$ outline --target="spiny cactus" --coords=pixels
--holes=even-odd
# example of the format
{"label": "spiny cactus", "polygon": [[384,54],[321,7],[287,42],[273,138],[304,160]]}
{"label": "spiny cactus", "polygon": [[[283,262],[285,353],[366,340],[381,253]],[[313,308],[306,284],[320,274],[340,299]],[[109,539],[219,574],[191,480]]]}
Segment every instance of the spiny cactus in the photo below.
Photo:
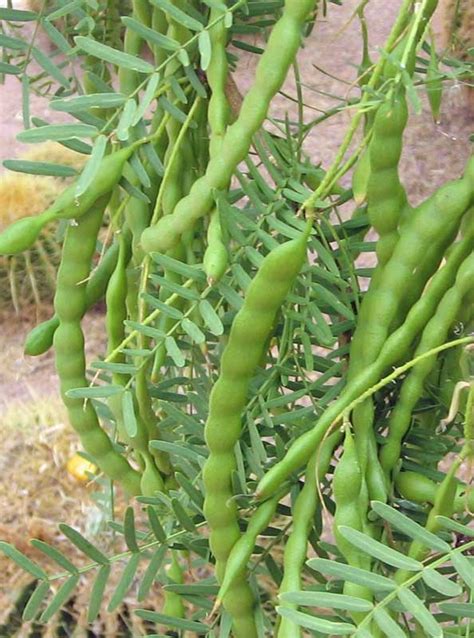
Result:
{"label": "spiny cactus", "polygon": [[[13,305],[16,312],[27,309],[33,304],[38,308],[43,304],[51,302],[55,286],[56,271],[60,256],[59,242],[55,230],[45,229],[32,249],[18,256],[6,257],[0,256],[0,312],[9,311]],[[66,185],[66,180],[52,177],[31,175],[20,173],[6,173],[0,176],[0,231],[14,221],[26,216],[39,214],[53,202]],[[53,142],[47,142],[22,155],[22,159],[37,161],[46,161],[71,166],[79,170],[84,164],[86,157]]]}

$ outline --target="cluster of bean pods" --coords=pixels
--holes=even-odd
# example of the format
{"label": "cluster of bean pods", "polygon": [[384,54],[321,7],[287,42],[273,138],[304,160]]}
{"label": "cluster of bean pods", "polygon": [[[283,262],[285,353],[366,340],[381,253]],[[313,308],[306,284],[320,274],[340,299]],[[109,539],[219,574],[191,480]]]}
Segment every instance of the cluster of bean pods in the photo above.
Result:
{"label": "cluster of bean pods", "polygon": [[[383,96],[365,117],[364,137],[369,142],[354,170],[353,193],[359,216],[365,203],[370,227],[377,235],[375,268],[361,302],[350,344],[345,384],[338,397],[314,418],[314,426],[293,440],[255,485],[254,509],[244,532],[234,482],[240,464],[236,451],[244,433],[243,418],[255,373],[265,360],[280,312],[307,263],[307,245],[316,224],[313,206],[301,207],[307,226],[265,253],[226,335],[209,399],[204,431],[206,459],[202,469],[203,519],[209,531],[209,547],[219,588],[215,610],[224,605],[237,638],[259,638],[254,591],[246,569],[260,534],[274,521],[278,506],[292,489],[292,523],[284,551],[280,594],[301,589],[309,536],[320,504],[318,486],[329,474],[333,505],[333,534],[339,552],[350,566],[371,570],[371,562],[340,533],[341,525],[378,538],[382,532],[369,519],[370,502],[403,497],[429,508],[426,528],[436,530],[438,516],[461,512],[473,502],[456,477],[457,469],[473,450],[466,445],[440,485],[425,476],[401,468],[402,447],[428,383],[435,374],[454,383],[461,374],[462,348],[440,358],[430,352],[445,343],[458,320],[472,322],[474,266],[474,159],[468,160],[463,176],[443,185],[417,207],[410,205],[398,173],[409,109],[400,74],[414,72],[416,52],[437,2],[426,1],[422,17],[407,15],[396,24],[389,60],[380,62],[377,87]],[[40,216],[22,219],[0,235],[0,254],[18,254],[32,245],[46,224],[66,219],[66,230],[54,304],[54,315],[31,331],[25,343],[25,354],[37,357],[54,345],[57,374],[71,425],[100,470],[132,496],[168,496],[180,487],[172,459],[156,444],[163,436],[153,389],[166,369],[166,339],[176,329],[174,315],[195,317],[194,303],[175,291],[193,290],[188,299],[204,298],[229,270],[230,252],[217,193],[227,192],[240,163],[245,160],[295,59],[305,31],[317,8],[317,0],[285,0],[268,38],[251,86],[234,114],[227,95],[229,82],[227,8],[224,2],[209,2],[208,26],[210,56],[206,69],[207,96],[198,91],[176,55],[168,55],[159,42],[174,42],[184,49],[194,36],[179,17],[186,7],[178,0],[164,3],[133,0],[133,14],[125,29],[124,53],[140,57],[147,33],[154,33],[150,54],[162,73],[147,136],[136,126],[122,148],[111,135],[107,152],[87,190],[78,196],[74,183]],[[88,398],[82,319],[100,299],[105,299],[107,352],[112,390],[101,404],[100,418],[114,424],[113,429],[101,424],[95,402]],[[419,358],[389,395],[394,402],[381,411],[371,391],[393,367]],[[142,78],[137,71],[121,66],[118,75],[119,91],[131,99],[140,93]],[[170,551],[168,577],[176,584],[184,583],[183,552],[179,547]],[[171,591],[165,593],[164,615],[182,617],[187,613],[181,597]],[[302,630],[286,615],[274,628],[277,638],[298,638]],[[95,255],[105,214],[114,238],[94,267]],[[372,590],[346,582],[343,592],[372,601]],[[84,92],[97,92],[97,75],[85,73]],[[187,280],[182,273],[195,266],[203,269],[205,277]],[[408,555],[423,560],[425,549],[414,541]],[[94,110],[106,128],[110,112]],[[365,73],[372,66],[366,48],[362,67]],[[364,612],[353,612],[354,623],[364,619]],[[395,578],[402,583],[407,575],[399,570]],[[294,603],[282,602],[283,609],[296,609]],[[172,116],[178,104],[181,119]],[[337,184],[324,196],[338,192]]]}

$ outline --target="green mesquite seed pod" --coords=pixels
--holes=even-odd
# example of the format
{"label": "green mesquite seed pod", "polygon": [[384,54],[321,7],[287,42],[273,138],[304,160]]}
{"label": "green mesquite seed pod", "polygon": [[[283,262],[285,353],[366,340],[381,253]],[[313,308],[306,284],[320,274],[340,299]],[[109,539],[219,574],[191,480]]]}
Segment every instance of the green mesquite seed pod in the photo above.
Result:
{"label": "green mesquite seed pod", "polygon": [[301,42],[301,28],[315,6],[315,0],[286,0],[282,16],[275,25],[270,35],[265,51],[260,58],[256,71],[254,83],[244,98],[238,118],[227,130],[223,140],[219,156],[211,159],[205,174],[195,182],[188,195],[180,200],[173,213],[160,219],[156,225],[145,230],[141,239],[142,246],[146,253],[155,251],[165,253],[177,244],[182,234],[192,227],[197,220],[207,214],[213,205],[213,190],[226,187],[236,167],[247,155],[253,136],[258,130],[266,117],[271,100],[280,89],[295,58]]}
{"label": "green mesquite seed pod", "polygon": [[[210,538],[210,547],[216,559],[217,578],[222,582],[226,563],[232,548],[240,537],[235,503],[232,499],[232,475],[236,467],[234,447],[239,438],[241,430],[241,414],[246,402],[249,383],[262,357],[266,342],[273,327],[276,314],[287,295],[305,259],[307,238],[310,226],[299,238],[282,244],[266,256],[246,292],[244,304],[234,319],[227,344],[222,356],[220,374],[211,392],[209,403],[209,414],[205,429],[205,438],[210,453],[203,470],[205,490],[204,514],[211,529]],[[246,591],[247,584],[244,580],[235,582],[224,599],[224,605],[235,620],[246,621],[242,616],[242,608],[248,603]]]}
{"label": "green mesquite seed pod", "polygon": [[[119,247],[119,243],[114,243],[107,251],[97,267],[92,274],[86,285],[86,311],[93,306],[104,296],[107,285],[118,258]],[[59,324],[58,316],[54,314],[51,318],[34,327],[28,334],[25,341],[24,350],[25,354],[31,356],[38,356],[43,354],[49,350],[53,343],[54,333]]]}
{"label": "green mesquite seed pod", "polygon": [[86,309],[85,281],[89,275],[92,257],[95,250],[98,231],[102,222],[107,197],[102,197],[75,225],[71,224],[67,230],[63,246],[62,261],[58,272],[56,293],[54,303],[56,313],[59,319],[59,324],[54,336],[56,367],[60,381],[61,395],[68,412],[70,423],[78,434],[85,450],[92,456],[99,467],[108,477],[121,483],[130,494],[140,494],[139,475],[122,455],[115,450],[109,437],[100,425],[92,401],[85,402],[81,399],[68,396],[69,390],[88,386],[85,371],[84,336],[81,327],[81,321]]}

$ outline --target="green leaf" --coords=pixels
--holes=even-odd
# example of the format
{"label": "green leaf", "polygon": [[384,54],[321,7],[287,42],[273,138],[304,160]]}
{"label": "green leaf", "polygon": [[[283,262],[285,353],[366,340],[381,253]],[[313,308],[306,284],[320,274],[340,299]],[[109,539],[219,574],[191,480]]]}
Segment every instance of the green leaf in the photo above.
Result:
{"label": "green leaf", "polygon": [[139,618],[179,630],[195,632],[198,634],[208,635],[209,630],[208,626],[198,622],[174,617],[159,613],[146,610],[136,610],[135,613]]}
{"label": "green leaf", "polygon": [[139,72],[148,74],[154,72],[154,67],[140,57],[129,54],[115,49],[107,45],[98,42],[90,38],[82,36],[76,36],[74,39],[77,46],[88,54],[115,65],[119,67],[125,68]]}
{"label": "green leaf", "polygon": [[151,3],[161,9],[177,22],[192,31],[200,31],[203,29],[203,25],[197,20],[191,17],[171,3],[166,0],[151,0]]}
{"label": "green leaf", "polygon": [[423,603],[412,591],[406,588],[401,588],[397,594],[400,601],[404,606],[424,628],[428,635],[434,638],[443,638],[443,630]]}
{"label": "green leaf", "polygon": [[317,558],[307,561],[307,565],[312,569],[324,574],[330,575],[345,581],[347,580],[351,582],[365,586],[374,591],[392,591],[396,588],[396,584],[390,579],[375,573],[326,559]]}
{"label": "green leaf", "polygon": [[[184,124],[187,119],[187,114],[172,103],[165,97],[161,96],[158,100],[161,107],[174,119],[178,122]],[[193,127],[194,122],[191,121],[190,128],[194,128]]]}
{"label": "green leaf", "polygon": [[53,110],[70,113],[75,113],[89,110],[93,108],[101,108],[106,109],[120,107],[126,102],[126,96],[119,93],[107,92],[109,93],[100,93],[76,96],[71,98],[53,99],[49,105]]}
{"label": "green leaf", "polygon": [[96,139],[90,156],[75,186],[75,197],[78,198],[87,190],[92,182],[99,172],[100,166],[105,154],[107,143],[107,139],[105,135],[99,135]]}
{"label": "green leaf", "polygon": [[22,40],[8,36],[0,32],[0,47],[6,48],[14,50],[23,50],[28,49],[28,43]]}
{"label": "green leaf", "polygon": [[378,626],[382,631],[388,638],[407,638],[405,633],[390,615],[383,607],[376,607],[373,614],[375,620]]}
{"label": "green leaf", "polygon": [[34,21],[38,19],[38,14],[32,11],[20,10],[13,9],[7,8],[0,8],[0,20],[15,22],[23,22]]}
{"label": "green leaf", "polygon": [[353,633],[355,629],[354,625],[348,623],[334,622],[306,614],[293,609],[280,606],[276,606],[276,611],[282,616],[288,619],[299,626],[301,626],[324,634],[328,634],[333,636],[348,635]]}
{"label": "green leaf", "polygon": [[451,519],[443,516],[437,516],[436,518],[437,522],[445,528],[452,531],[467,537],[474,537],[474,529]]}
{"label": "green leaf", "polygon": [[147,512],[148,518],[151,530],[156,538],[160,543],[165,543],[167,539],[166,534],[163,528],[156,512],[152,506],[147,506]]}
{"label": "green leaf", "polygon": [[458,617],[462,619],[473,618],[474,620],[474,603],[440,603],[439,606],[442,612],[452,616]]}
{"label": "green leaf", "polygon": [[224,327],[219,317],[214,309],[210,303],[206,299],[202,299],[199,304],[199,311],[204,322],[212,334],[216,336],[221,336],[224,332]]}
{"label": "green leaf", "polygon": [[431,549],[442,552],[450,552],[450,547],[447,543],[437,536],[426,530],[420,525],[410,519],[393,508],[381,502],[376,501],[372,503],[372,509],[382,518],[405,534],[411,538],[419,541]]}
{"label": "green leaf", "polygon": [[42,581],[38,584],[33,593],[30,597],[23,611],[22,619],[27,622],[33,620],[39,614],[39,609],[43,602],[50,589],[50,583]]}
{"label": "green leaf", "polygon": [[72,389],[66,392],[66,397],[73,399],[83,399],[106,398],[123,393],[123,386],[113,385],[104,385],[100,386],[88,387]]}
{"label": "green leaf", "polygon": [[25,160],[5,160],[2,165],[7,169],[12,171],[36,175],[50,176],[63,178],[64,177],[72,177],[77,175],[77,170],[69,166],[62,165],[45,162],[41,162]]}
{"label": "green leaf", "polygon": [[182,276],[187,279],[191,279],[199,281],[205,281],[205,276],[203,272],[195,267],[173,258],[168,255],[157,253],[152,253],[153,261],[161,266],[167,271],[171,271]]}
{"label": "green leaf", "polygon": [[47,125],[22,131],[17,136],[18,141],[26,143],[38,143],[50,140],[56,141],[69,140],[72,138],[95,137],[98,132],[97,127],[86,124],[65,124],[63,125]]}
{"label": "green leaf", "polygon": [[312,287],[314,291],[316,300],[319,304],[323,304],[328,306],[333,309],[336,313],[341,315],[350,320],[354,320],[354,316],[352,309],[343,304],[336,295],[319,284],[313,283]]}
{"label": "green leaf", "polygon": [[204,30],[199,33],[198,40],[198,45],[200,56],[200,65],[202,70],[205,71],[208,69],[211,60],[212,50],[210,36],[208,30]]}
{"label": "green leaf", "polygon": [[40,622],[44,623],[48,623],[51,619],[62,607],[69,599],[78,584],[80,576],[79,574],[74,574],[69,577],[61,586],[50,602],[47,607],[40,616]]}
{"label": "green leaf", "polygon": [[357,612],[366,612],[371,611],[373,607],[372,603],[366,600],[347,595],[331,593],[320,591],[315,592],[311,591],[299,591],[295,592],[284,593],[279,596],[280,600],[297,605],[305,606],[329,608],[330,609],[340,609]]}
{"label": "green leaf", "polygon": [[124,142],[128,140],[130,135],[130,128],[135,117],[137,106],[136,102],[134,98],[129,98],[126,102],[123,109],[117,126],[116,133],[117,137],[120,141]]}
{"label": "green leaf", "polygon": [[178,367],[184,367],[186,362],[185,358],[178,346],[175,340],[172,336],[167,336],[165,339],[165,348],[168,355],[173,360],[174,364]]}
{"label": "green leaf", "polygon": [[0,62],[0,73],[10,75],[20,75],[22,70],[18,67],[4,62]]}
{"label": "green leaf", "polygon": [[140,553],[133,553],[131,556],[122,574],[118,584],[114,592],[107,608],[108,612],[113,612],[119,607],[127,594],[133,582],[138,566],[141,557]]}
{"label": "green leaf", "polygon": [[450,558],[455,568],[459,575],[470,588],[474,588],[474,569],[470,561],[467,557],[462,554],[454,551],[450,553]]}
{"label": "green leaf", "polygon": [[175,308],[170,304],[165,303],[159,299],[147,293],[143,293],[143,298],[152,308],[159,309],[161,313],[177,321],[182,321],[184,314],[177,308]]}
{"label": "green leaf", "polygon": [[33,46],[32,51],[32,55],[36,61],[46,72],[48,74],[61,85],[67,89],[69,88],[70,84],[69,80],[64,75],[60,69],[53,63],[50,57],[49,57],[39,49]]}
{"label": "green leaf", "polygon": [[[150,447],[179,457],[181,456],[189,459],[195,463],[199,457],[206,458],[205,450],[198,449],[194,446],[189,445],[183,446],[184,445],[161,440],[152,440],[149,444]],[[166,406],[164,408],[166,412]]]}
{"label": "green leaf", "polygon": [[420,571],[423,567],[422,563],[402,554],[399,552],[379,542],[356,530],[346,526],[339,526],[338,530],[350,543],[368,555],[373,557],[391,566],[409,571]]}
{"label": "green leaf", "polygon": [[168,36],[160,33],[146,26],[132,18],[126,16],[121,18],[122,22],[126,27],[142,36],[147,42],[149,44],[155,45],[162,49],[174,52],[180,49],[180,43]]}
{"label": "green leaf", "polygon": [[462,587],[457,583],[442,575],[434,569],[425,568],[422,573],[422,577],[426,585],[445,596],[452,597],[461,595],[462,591]]}
{"label": "green leaf", "polygon": [[92,588],[89,604],[87,619],[88,623],[93,623],[96,619],[100,612],[105,590],[111,570],[110,565],[102,565],[98,571]]}
{"label": "green leaf", "polygon": [[70,562],[60,551],[44,542],[40,540],[34,539],[30,541],[31,545],[38,549],[46,555],[60,566],[70,573],[74,574],[78,572],[78,570],[75,565]]}
{"label": "green leaf", "polygon": [[181,524],[182,528],[192,533],[196,533],[196,528],[192,520],[178,499],[172,499],[171,503],[174,512],[179,523]]}
{"label": "green leaf", "polygon": [[124,536],[126,544],[128,548],[131,552],[139,552],[139,548],[137,542],[136,533],[134,512],[132,507],[127,507],[124,518]]}
{"label": "green leaf", "polygon": [[73,543],[78,549],[95,562],[105,565],[110,563],[108,557],[104,554],[91,543],[77,531],[73,528],[63,523],[62,522],[59,526],[60,531],[67,537],[69,541]]}
{"label": "green leaf", "polygon": [[71,52],[72,48],[68,41],[54,25],[49,21],[49,20],[45,19],[41,21],[41,25],[54,45],[63,53],[67,55]]}
{"label": "green leaf", "polygon": [[167,551],[167,546],[160,546],[155,552],[149,562],[140,584],[137,596],[137,601],[142,602],[147,597],[154,582],[157,574],[162,564]]}
{"label": "green leaf", "polygon": [[182,328],[194,342],[199,344],[204,343],[206,339],[204,334],[197,325],[187,318],[184,318],[181,323]]}
{"label": "green leaf", "polygon": [[15,562],[19,567],[41,581],[48,581],[48,576],[45,571],[18,550],[12,545],[3,541],[0,541],[0,551],[4,553],[9,558]]}
{"label": "green leaf", "polygon": [[160,73],[153,73],[150,77],[147,83],[145,91],[143,95],[140,100],[138,107],[136,109],[134,117],[132,121],[132,126],[136,126],[136,125],[144,116],[147,110],[150,106],[155,98],[156,93],[160,82]]}
{"label": "green leaf", "polygon": [[135,413],[133,397],[131,391],[124,391],[122,398],[122,407],[124,427],[126,432],[128,436],[132,438],[136,436],[138,432],[138,426],[136,417]]}

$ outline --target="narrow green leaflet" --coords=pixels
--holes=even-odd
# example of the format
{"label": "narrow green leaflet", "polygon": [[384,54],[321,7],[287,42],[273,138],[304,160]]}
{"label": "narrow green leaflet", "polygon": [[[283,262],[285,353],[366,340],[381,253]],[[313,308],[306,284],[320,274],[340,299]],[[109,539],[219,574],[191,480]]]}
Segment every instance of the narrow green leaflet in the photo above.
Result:
{"label": "narrow green leaflet", "polygon": [[3,541],[0,541],[0,551],[4,553],[9,558],[15,562],[20,568],[42,581],[48,581],[48,576],[44,570],[19,551],[12,545]]}
{"label": "narrow green leaflet", "polygon": [[211,59],[212,51],[210,36],[208,30],[204,30],[199,33],[198,40],[198,44],[200,56],[200,65],[202,70],[206,71],[209,65]]}
{"label": "narrow green leaflet", "polygon": [[50,589],[50,585],[49,582],[40,582],[33,593],[30,597],[23,611],[22,619],[27,622],[32,620],[38,616],[39,609],[43,602]]}
{"label": "narrow green leaflet", "polygon": [[324,574],[333,576],[344,581],[348,580],[351,582],[365,586],[374,591],[392,591],[396,588],[396,584],[390,579],[375,573],[326,559],[316,558],[307,561],[307,565],[312,569]]}
{"label": "narrow green leaflet", "polygon": [[41,162],[25,160],[5,160],[2,165],[7,169],[12,171],[36,175],[50,176],[63,178],[64,177],[72,177],[77,175],[77,171],[73,168],[69,166],[62,165],[45,162]]}
{"label": "narrow green leaflet", "polygon": [[77,9],[82,8],[83,0],[73,0],[67,3],[51,13],[49,13],[46,19],[49,21],[55,21],[71,13]]}
{"label": "narrow green leaflet", "polygon": [[129,98],[126,102],[123,108],[117,127],[116,134],[118,139],[123,142],[129,139],[130,132],[130,128],[135,117],[137,106],[135,99]]}
{"label": "narrow green leaflet", "polygon": [[144,94],[141,96],[139,104],[135,111],[134,117],[133,117],[131,125],[134,126],[142,119],[155,98],[155,95],[159,85],[161,77],[159,73],[154,73],[148,80]]}
{"label": "narrow green leaflet", "polygon": [[167,539],[166,534],[161,524],[157,514],[155,510],[151,505],[147,509],[147,515],[151,530],[157,540],[161,543],[165,543]]}
{"label": "narrow green leaflet", "polygon": [[67,54],[72,50],[72,48],[68,41],[56,27],[47,19],[42,19],[41,24],[42,28],[44,29],[51,41],[62,53]]}
{"label": "narrow green leaflet", "polygon": [[426,585],[445,596],[452,597],[461,595],[462,591],[462,587],[457,583],[442,575],[434,569],[429,569],[425,568],[422,573],[422,577]]}
{"label": "narrow green leaflet", "polygon": [[48,605],[40,617],[40,622],[44,623],[48,623],[51,619],[61,608],[68,600],[77,586],[80,576],[78,573],[70,576],[61,586]]}
{"label": "narrow green leaflet", "polygon": [[86,111],[93,108],[101,108],[106,109],[120,107],[126,102],[126,96],[119,93],[108,92],[106,93],[99,93],[77,96],[69,98],[55,99],[50,102],[50,106],[53,110],[71,113]]}
{"label": "narrow green leaflet", "polygon": [[105,154],[107,143],[107,139],[105,135],[99,135],[95,140],[92,152],[75,186],[75,195],[78,199],[87,190],[94,179],[97,176],[100,166]]}
{"label": "narrow green leaflet", "polygon": [[20,75],[22,70],[18,67],[14,65],[8,63],[2,62],[0,62],[0,73],[10,75]]}
{"label": "narrow green leaflet", "polygon": [[138,552],[139,548],[137,542],[135,523],[134,511],[132,507],[127,507],[124,518],[124,536],[128,549],[132,552]]}
{"label": "narrow green leaflet", "polygon": [[181,323],[182,328],[194,342],[199,344],[205,342],[205,336],[198,326],[189,319],[188,318],[184,318]]}
{"label": "narrow green leaflet", "polygon": [[474,537],[474,529],[458,522],[443,516],[437,516],[436,519],[443,527],[447,529],[467,537]]}
{"label": "narrow green leaflet", "polygon": [[0,32],[0,47],[6,48],[14,50],[23,50],[28,49],[28,43],[22,40],[8,36]]}
{"label": "narrow green leaflet", "polygon": [[423,567],[422,563],[402,554],[395,550],[350,527],[342,526],[338,526],[339,531],[350,543],[368,555],[373,557],[391,566],[409,571],[420,571]]}
{"label": "narrow green leaflet", "polygon": [[206,458],[206,454],[204,449],[197,449],[194,447],[189,445],[185,447],[181,445],[166,441],[158,440],[153,440],[149,443],[150,447],[167,453],[176,455],[178,457],[183,456],[195,462],[197,461],[197,457],[201,457]]}
{"label": "narrow green leaflet", "polygon": [[15,22],[23,22],[34,21],[38,19],[38,14],[32,11],[20,10],[13,9],[9,8],[0,8],[0,20]]}
{"label": "narrow green leaflet", "polygon": [[118,608],[124,599],[133,583],[133,582],[138,566],[141,557],[139,553],[134,553],[130,558],[122,574],[118,584],[114,592],[107,608],[108,612],[112,612]]}
{"label": "narrow green leaflet", "polygon": [[155,581],[156,576],[163,562],[167,550],[167,546],[160,546],[155,552],[149,562],[140,584],[137,596],[137,601],[142,602],[148,595]]}
{"label": "narrow green leaflet", "polygon": [[179,50],[180,45],[177,41],[166,35],[164,35],[144,25],[131,17],[122,17],[121,19],[123,24],[129,29],[139,34],[149,43],[157,46],[165,50],[173,52]]}
{"label": "narrow green leaflet", "polygon": [[161,9],[177,22],[192,31],[200,31],[203,29],[203,25],[197,20],[196,20],[177,7],[166,0],[151,0],[151,3]]}
{"label": "narrow green leaflet", "polygon": [[450,552],[450,546],[440,538],[434,534],[424,529],[423,527],[402,514],[393,508],[381,502],[376,501],[372,503],[372,509],[382,518],[411,538],[419,541],[435,551],[446,552]]}
{"label": "narrow green leaflet", "polygon": [[86,138],[95,137],[98,132],[97,127],[86,124],[65,124],[63,125],[46,125],[33,128],[20,132],[17,136],[18,141],[26,143],[40,143],[49,140],[57,141],[66,140],[73,138]]}
{"label": "narrow green leaflet", "polygon": [[474,588],[474,567],[468,558],[462,554],[458,552],[453,551],[450,555],[451,560],[456,570],[460,576],[464,581],[471,589]]}
{"label": "narrow green leaflet", "polygon": [[207,300],[204,299],[199,302],[199,311],[204,322],[212,334],[216,336],[221,336],[224,332],[224,327],[219,317],[216,312],[212,306]]}
{"label": "narrow green leaflet", "polygon": [[174,617],[159,613],[146,610],[136,610],[135,613],[139,618],[164,625],[167,627],[174,628],[179,630],[195,632],[199,635],[200,634],[207,635],[209,630],[208,626],[198,622]]}
{"label": "narrow green leaflet", "polygon": [[44,70],[48,74],[61,85],[67,89],[68,89],[70,84],[69,80],[62,72],[56,64],[52,60],[49,56],[44,53],[39,49],[33,46],[32,50],[32,54],[37,63],[41,66]]}
{"label": "narrow green leaflet", "polygon": [[425,630],[428,636],[435,638],[443,638],[443,631],[429,610],[424,605],[422,601],[410,590],[406,588],[401,588],[397,594],[400,601],[404,606],[416,619]]}
{"label": "narrow green leaflet", "polygon": [[451,616],[458,617],[461,619],[465,619],[470,618],[474,619],[474,603],[440,603],[439,606],[442,612],[447,614]]}
{"label": "narrow green leaflet", "polygon": [[90,624],[95,621],[100,612],[102,605],[105,590],[111,570],[110,565],[102,565],[98,571],[92,588],[88,610],[87,620]]}
{"label": "narrow green leaflet", "polygon": [[78,571],[75,565],[72,564],[60,551],[44,542],[40,540],[36,539],[32,539],[30,542],[32,546],[41,551],[60,566],[67,571],[73,574],[77,573]]}
{"label": "narrow green leaflet", "polygon": [[104,554],[91,543],[77,531],[73,528],[63,523],[62,522],[59,526],[60,531],[82,552],[94,561],[100,564],[108,564],[109,560],[105,554]]}
{"label": "narrow green leaflet", "polygon": [[135,411],[132,392],[128,391],[124,391],[122,398],[122,407],[124,427],[126,432],[128,436],[133,438],[137,435],[138,431],[138,426]]}
{"label": "narrow green leaflet", "polygon": [[126,68],[148,74],[153,73],[154,69],[152,65],[141,58],[115,49],[107,45],[98,42],[90,38],[82,36],[75,36],[75,42],[79,48],[91,55],[105,61],[120,67]]}
{"label": "narrow green leaflet", "polygon": [[279,597],[282,601],[302,606],[321,607],[332,609],[341,609],[349,611],[362,612],[366,612],[371,611],[373,607],[372,603],[366,600],[347,595],[331,593],[320,591],[315,592],[311,591],[299,591],[281,594]]}
{"label": "narrow green leaflet", "polygon": [[373,614],[375,620],[378,626],[385,635],[389,638],[406,638],[406,634],[400,627],[397,623],[383,607],[376,607]]}
{"label": "narrow green leaflet", "polygon": [[306,614],[293,609],[279,606],[277,606],[276,611],[282,616],[287,618],[298,625],[321,633],[333,636],[349,635],[353,633],[355,629],[354,625],[348,623],[334,622]]}
{"label": "narrow green leaflet", "polygon": [[168,355],[173,360],[174,364],[178,367],[184,367],[186,361],[184,356],[178,346],[174,338],[168,335],[165,339],[165,348]]}
{"label": "narrow green leaflet", "polygon": [[68,390],[66,396],[70,398],[79,399],[109,398],[108,397],[123,393],[123,387],[116,385],[104,385],[102,386],[86,387]]}

